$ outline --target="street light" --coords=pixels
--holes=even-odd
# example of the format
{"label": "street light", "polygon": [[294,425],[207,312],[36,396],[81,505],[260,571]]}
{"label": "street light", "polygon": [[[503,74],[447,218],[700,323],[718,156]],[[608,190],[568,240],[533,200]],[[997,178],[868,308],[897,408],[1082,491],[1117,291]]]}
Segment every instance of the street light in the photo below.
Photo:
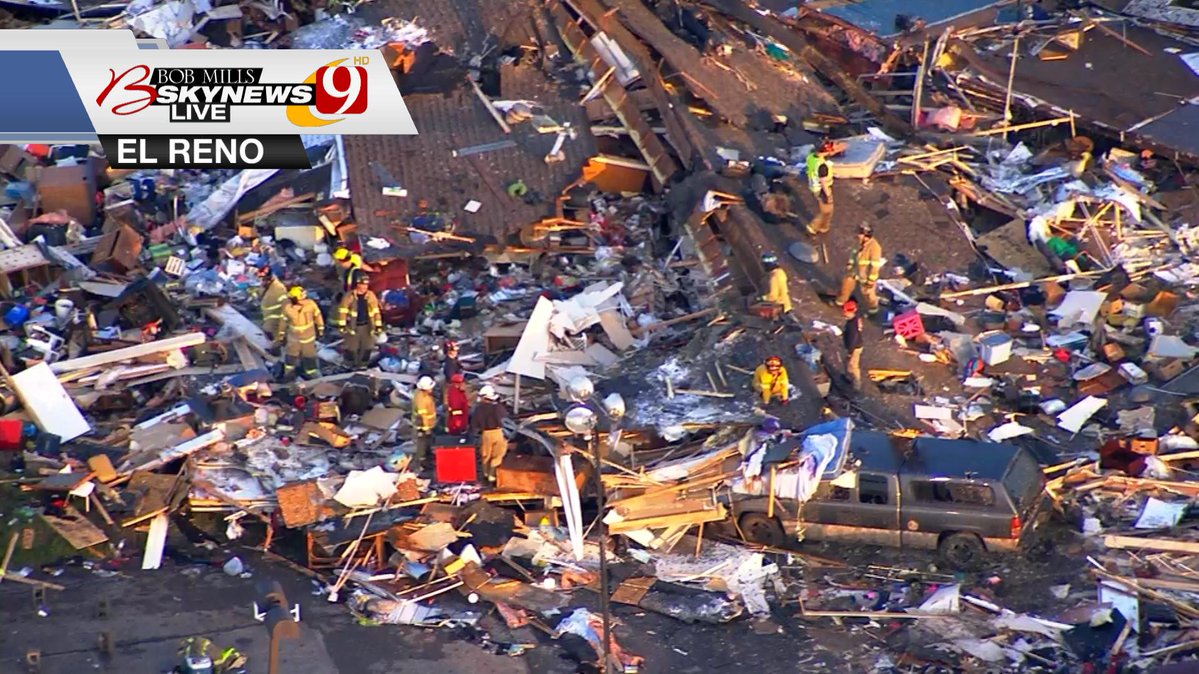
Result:
{"label": "street light", "polygon": [[611,622],[607,563],[608,527],[604,521],[605,507],[605,495],[602,480],[602,461],[600,447],[595,431],[598,421],[598,414],[587,405],[594,394],[594,386],[588,377],[579,377],[570,381],[566,387],[566,393],[575,404],[562,416],[566,428],[587,442],[592,452],[596,470],[597,501],[600,536],[599,558],[600,564],[600,603],[603,631],[602,640],[602,673],[606,674],[610,671],[611,635]]}

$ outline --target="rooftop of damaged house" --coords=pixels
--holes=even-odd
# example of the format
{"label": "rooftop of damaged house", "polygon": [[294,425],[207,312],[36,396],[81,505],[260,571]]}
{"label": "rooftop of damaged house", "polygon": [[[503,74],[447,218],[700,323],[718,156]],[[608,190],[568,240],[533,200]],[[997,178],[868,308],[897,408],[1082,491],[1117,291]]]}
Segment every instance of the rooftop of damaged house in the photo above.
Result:
{"label": "rooftop of damaged house", "polygon": [[[122,171],[90,145],[0,145],[0,603],[0,660],[35,671],[200,671],[194,663],[236,649],[247,671],[265,671],[276,647],[282,672],[402,671],[415,661],[451,671],[522,671],[1135,672],[1194,671],[1199,588],[1199,332],[1197,326],[1199,7],[1175,0],[908,0],[521,0],[58,3],[0,0],[0,25],[129,29],[175,48],[374,49],[387,61],[419,132],[416,136],[306,136],[311,170]],[[88,635],[83,646],[62,644],[65,631]]]}

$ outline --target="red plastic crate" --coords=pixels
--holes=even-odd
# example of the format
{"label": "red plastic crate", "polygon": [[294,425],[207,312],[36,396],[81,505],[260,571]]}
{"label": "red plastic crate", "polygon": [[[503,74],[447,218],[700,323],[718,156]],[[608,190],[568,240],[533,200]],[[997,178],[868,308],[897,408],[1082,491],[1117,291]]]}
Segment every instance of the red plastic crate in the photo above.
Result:
{"label": "red plastic crate", "polygon": [[0,420],[0,451],[14,451],[22,449],[23,430],[24,422],[18,419]]}
{"label": "red plastic crate", "polygon": [[897,334],[907,339],[913,339],[925,334],[925,331],[921,317],[917,310],[914,309],[896,316],[893,320],[893,326]]}
{"label": "red plastic crate", "polygon": [[478,480],[478,474],[476,455],[476,448],[472,446],[442,446],[434,448],[436,481],[445,483],[456,482],[473,482]]}

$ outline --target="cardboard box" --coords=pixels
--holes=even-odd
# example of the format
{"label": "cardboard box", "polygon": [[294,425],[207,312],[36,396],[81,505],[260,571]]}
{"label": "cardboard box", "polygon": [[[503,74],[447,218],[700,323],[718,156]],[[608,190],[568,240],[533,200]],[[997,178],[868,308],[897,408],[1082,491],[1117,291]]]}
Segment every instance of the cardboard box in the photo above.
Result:
{"label": "cardboard box", "polygon": [[105,264],[121,274],[139,267],[138,259],[142,249],[143,239],[137,232],[127,225],[123,225],[118,228],[104,235],[98,244],[90,264],[95,267]]}
{"label": "cardboard box", "polygon": [[[554,471],[554,462],[551,457],[545,456],[513,455],[509,454],[497,471],[497,488],[501,490],[549,496],[559,496],[559,490]],[[576,483],[581,491],[587,481],[587,463],[574,461]]]}
{"label": "cardboard box", "polygon": [[1163,382],[1168,381],[1182,374],[1186,368],[1185,364],[1179,359],[1169,358],[1153,363],[1146,366],[1151,374],[1158,380]]}
{"label": "cardboard box", "polygon": [[91,161],[75,166],[55,166],[43,168],[37,180],[37,192],[42,212],[53,212],[62,210],[85,225],[89,225],[95,220],[97,185]]}

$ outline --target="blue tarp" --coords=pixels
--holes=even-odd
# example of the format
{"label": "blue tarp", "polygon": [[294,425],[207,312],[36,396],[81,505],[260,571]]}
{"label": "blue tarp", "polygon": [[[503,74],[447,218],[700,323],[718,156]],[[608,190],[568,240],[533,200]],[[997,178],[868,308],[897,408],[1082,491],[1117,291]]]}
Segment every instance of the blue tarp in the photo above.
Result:
{"label": "blue tarp", "polygon": [[1000,4],[994,0],[861,0],[863,1],[821,8],[821,12],[838,18],[882,38],[892,37],[900,33],[895,24],[896,18],[900,15],[923,19],[929,26],[951,20],[959,16]]}

